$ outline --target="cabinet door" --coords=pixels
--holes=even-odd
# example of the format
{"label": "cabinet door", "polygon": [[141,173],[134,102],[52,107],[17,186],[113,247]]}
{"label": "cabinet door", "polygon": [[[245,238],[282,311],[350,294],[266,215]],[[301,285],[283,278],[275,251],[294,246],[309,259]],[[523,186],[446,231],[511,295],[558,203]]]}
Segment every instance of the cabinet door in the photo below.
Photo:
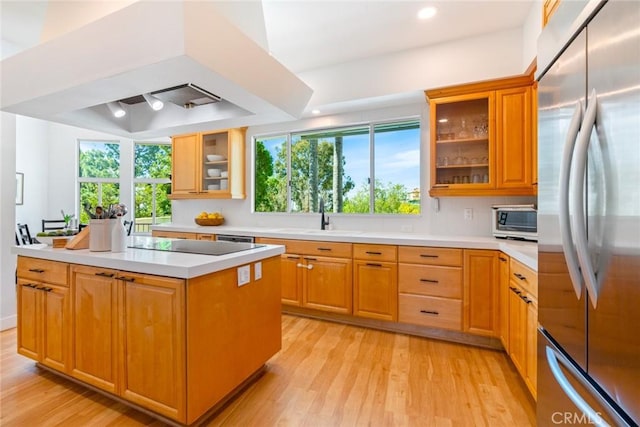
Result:
{"label": "cabinet door", "polygon": [[114,270],[82,266],[72,266],[71,273],[73,339],[74,347],[72,366],[72,375],[81,380],[117,395],[117,384],[118,288]]}
{"label": "cabinet door", "polygon": [[71,322],[69,296],[69,288],[45,283],[40,290],[42,301],[42,315],[43,319],[42,326],[42,356],[41,360],[43,364],[60,371],[65,372],[69,371],[70,361],[70,334]]}
{"label": "cabinet door", "polygon": [[183,280],[118,272],[118,278],[123,281],[123,332],[124,364],[123,368],[122,397],[137,404],[173,419],[184,420],[185,414],[185,325],[184,302],[185,285]]}
{"label": "cabinet door", "polygon": [[39,361],[40,345],[40,339],[39,339],[41,319],[41,306],[40,292],[37,288],[40,284],[33,281],[22,279],[18,279],[17,290],[17,349],[18,353],[35,360]]}
{"label": "cabinet door", "polygon": [[500,327],[500,338],[503,346],[509,354],[509,298],[510,294],[509,285],[510,281],[509,272],[509,257],[500,252],[499,259],[499,305],[500,319],[499,323]]}
{"label": "cabinet door", "polygon": [[352,263],[351,259],[321,257],[303,257],[307,269],[304,275],[303,286],[303,306],[315,309],[346,314],[352,314]]}
{"label": "cabinet door", "polygon": [[537,398],[537,336],[538,318],[537,301],[529,297],[529,301],[527,305],[526,340],[526,383],[534,398]]}
{"label": "cabinet door", "polygon": [[499,319],[498,314],[498,252],[489,250],[464,250],[464,259],[463,331],[476,334],[494,336],[498,334]]}
{"label": "cabinet door", "polygon": [[497,188],[532,188],[532,134],[533,130],[532,119],[531,86],[521,87],[496,91],[496,119]]}
{"label": "cabinet door", "polygon": [[302,303],[302,279],[301,272],[302,259],[299,255],[289,254],[283,254],[281,257],[281,299],[283,304],[296,306],[300,306]]}
{"label": "cabinet door", "polygon": [[172,194],[197,194],[200,190],[200,138],[199,134],[191,134],[187,135],[177,136],[172,138]]}
{"label": "cabinet door", "polygon": [[526,378],[526,367],[525,363],[526,357],[526,348],[527,342],[525,334],[527,319],[527,308],[526,303],[522,300],[517,292],[522,292],[512,282],[510,286],[509,301],[509,353],[512,360],[518,371],[523,378]]}
{"label": "cabinet door", "polygon": [[355,261],[354,272],[354,305],[353,309],[354,315],[364,317],[392,321],[397,321],[398,317],[398,281],[397,264],[390,262],[377,262],[361,261]]}
{"label": "cabinet door", "polygon": [[229,129],[229,177],[228,186],[231,198],[236,199],[243,199],[246,197],[245,184],[245,142],[246,128]]}

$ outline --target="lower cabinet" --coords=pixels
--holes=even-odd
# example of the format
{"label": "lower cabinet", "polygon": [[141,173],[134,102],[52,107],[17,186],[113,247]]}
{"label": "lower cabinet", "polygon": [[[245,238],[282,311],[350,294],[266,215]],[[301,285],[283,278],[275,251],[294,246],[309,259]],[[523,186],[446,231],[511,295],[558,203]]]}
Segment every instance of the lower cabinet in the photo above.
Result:
{"label": "lower cabinet", "polygon": [[68,275],[68,265],[64,263],[28,258],[18,257],[17,270],[17,349],[18,353],[38,361],[44,365],[63,372],[68,372],[70,367],[70,333],[71,329]]}
{"label": "lower cabinet", "polygon": [[510,325],[509,318],[509,311],[510,291],[509,287],[510,281],[509,273],[510,257],[502,253],[501,252],[498,257],[499,263],[499,311],[500,315],[499,324],[499,337],[505,350],[509,353],[509,329]]}
{"label": "lower cabinet", "polygon": [[354,272],[353,291],[354,297],[353,314],[357,316],[392,321],[398,321],[398,279],[397,256],[397,247],[389,245],[371,245],[355,244],[353,248],[354,256]]}
{"label": "lower cabinet", "polygon": [[464,300],[463,330],[470,333],[489,336],[497,336],[499,332],[499,301],[498,297],[499,289],[498,251],[488,250],[474,250],[464,249]]}

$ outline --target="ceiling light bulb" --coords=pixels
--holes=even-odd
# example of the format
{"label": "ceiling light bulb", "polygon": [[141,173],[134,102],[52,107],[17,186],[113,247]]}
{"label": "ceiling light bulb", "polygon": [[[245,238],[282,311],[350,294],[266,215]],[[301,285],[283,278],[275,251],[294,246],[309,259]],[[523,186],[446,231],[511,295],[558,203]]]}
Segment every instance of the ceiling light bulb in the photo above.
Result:
{"label": "ceiling light bulb", "polygon": [[114,117],[119,118],[123,117],[126,115],[126,111],[122,106],[120,102],[117,102],[113,101],[115,102],[110,102],[106,104],[109,109],[110,110]]}
{"label": "ceiling light bulb", "polygon": [[314,109],[310,112],[315,115],[320,114],[320,110],[316,109]]}
{"label": "ceiling light bulb", "polygon": [[435,7],[431,6],[421,9],[418,13],[418,18],[422,20],[425,20],[431,18],[436,14],[437,10]]}
{"label": "ceiling light bulb", "polygon": [[149,94],[143,94],[142,96],[153,110],[158,111],[162,109],[164,105],[162,101],[155,97]]}

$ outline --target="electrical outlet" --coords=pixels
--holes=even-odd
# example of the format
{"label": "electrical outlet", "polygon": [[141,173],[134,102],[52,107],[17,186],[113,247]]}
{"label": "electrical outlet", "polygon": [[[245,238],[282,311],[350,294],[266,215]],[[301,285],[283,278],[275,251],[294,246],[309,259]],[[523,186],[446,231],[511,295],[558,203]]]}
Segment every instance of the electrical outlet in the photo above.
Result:
{"label": "electrical outlet", "polygon": [[473,218],[473,209],[471,208],[465,208],[464,211],[464,219],[467,220],[472,220]]}
{"label": "electrical outlet", "polygon": [[261,262],[258,262],[254,264],[254,280],[260,280],[262,277],[262,266]]}
{"label": "electrical outlet", "polygon": [[238,281],[238,287],[248,284],[250,281],[250,265],[245,265],[247,266],[238,267],[237,271]]}

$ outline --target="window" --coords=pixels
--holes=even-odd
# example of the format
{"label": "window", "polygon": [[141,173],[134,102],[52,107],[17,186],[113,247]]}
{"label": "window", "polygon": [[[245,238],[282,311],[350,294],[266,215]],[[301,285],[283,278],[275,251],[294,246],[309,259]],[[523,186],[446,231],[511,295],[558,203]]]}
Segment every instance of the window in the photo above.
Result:
{"label": "window", "polygon": [[171,222],[171,202],[168,197],[171,187],[170,181],[171,167],[171,145],[155,143],[135,143],[134,150],[134,184],[135,206],[133,215],[135,227],[133,233],[150,232],[150,225]]}
{"label": "window", "polygon": [[106,206],[120,202],[120,146],[118,142],[110,141],[95,141],[79,140],[79,163],[78,172],[80,212],[80,223],[88,223],[90,218],[87,210],[94,211],[96,206]]}
{"label": "window", "polygon": [[370,124],[255,138],[255,165],[254,208],[256,212],[318,212],[321,199],[324,203],[325,211],[339,213],[420,214],[420,132],[418,119],[399,122]]}

